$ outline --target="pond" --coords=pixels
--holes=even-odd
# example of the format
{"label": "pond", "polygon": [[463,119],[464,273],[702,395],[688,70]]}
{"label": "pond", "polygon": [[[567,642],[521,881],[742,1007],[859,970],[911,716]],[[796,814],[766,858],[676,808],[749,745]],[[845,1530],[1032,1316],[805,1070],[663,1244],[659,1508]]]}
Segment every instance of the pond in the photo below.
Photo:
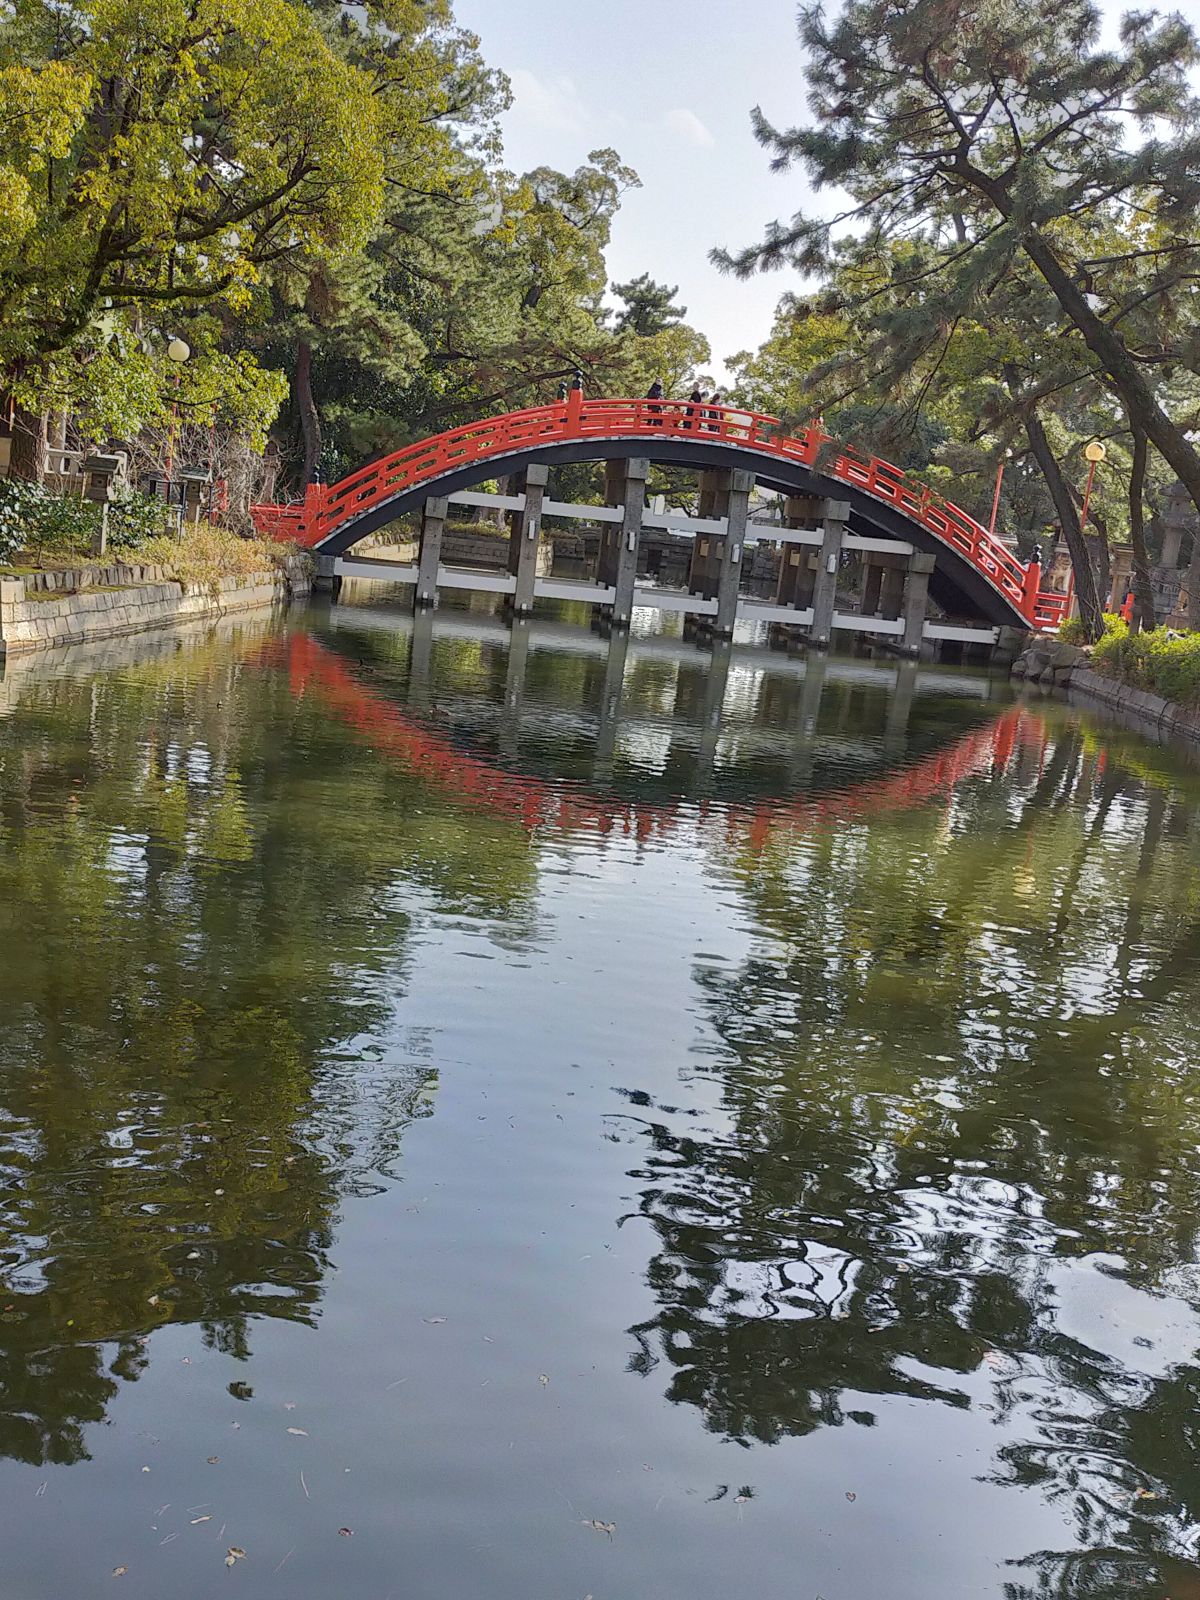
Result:
{"label": "pond", "polygon": [[797,659],[742,643],[714,653],[640,625],[627,641],[553,618],[517,629],[470,610],[413,619],[386,596],[10,665],[0,681],[0,1511],[6,1596],[394,1600],[864,1600],[1200,1596],[1200,780],[1167,752],[974,671]]}

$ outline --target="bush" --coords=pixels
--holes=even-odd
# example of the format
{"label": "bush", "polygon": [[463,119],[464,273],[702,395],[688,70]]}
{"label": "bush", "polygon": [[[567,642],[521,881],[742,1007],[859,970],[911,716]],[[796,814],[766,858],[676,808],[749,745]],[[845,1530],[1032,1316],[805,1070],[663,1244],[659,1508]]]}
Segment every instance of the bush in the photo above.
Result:
{"label": "bush", "polygon": [[1098,669],[1134,687],[1150,690],[1180,704],[1200,706],[1200,632],[1173,636],[1165,627],[1133,635],[1119,618],[1116,627],[1106,627],[1106,634],[1094,647],[1092,661]]}
{"label": "bush", "polygon": [[107,526],[107,543],[115,551],[138,551],[149,540],[163,535],[167,528],[167,508],[163,500],[128,488],[119,498],[110,503]]}
{"label": "bush", "polygon": [[64,558],[86,555],[92,548],[99,526],[99,507],[74,497],[61,497],[50,493],[40,485],[20,480],[8,479],[0,483],[0,560],[10,560],[17,549],[28,549],[39,559],[48,555]]}
{"label": "bush", "polygon": [[225,528],[200,523],[186,525],[181,537],[163,535],[145,540],[138,548],[139,559],[144,563],[163,566],[181,583],[191,586],[206,586],[214,591],[221,578],[228,576],[250,575],[283,566],[287,558],[295,554],[295,546],[271,540],[245,538]]}
{"label": "bush", "polygon": [[1071,617],[1062,622],[1057,631],[1057,635],[1060,641],[1078,646],[1088,643],[1087,635],[1081,617]]}
{"label": "bush", "polygon": [[[1089,643],[1082,619],[1078,616],[1066,620],[1059,627],[1057,635],[1060,641],[1078,646],[1083,646]],[[1127,625],[1119,615],[1112,613],[1104,613],[1103,624],[1106,634],[1119,630],[1125,630]]]}

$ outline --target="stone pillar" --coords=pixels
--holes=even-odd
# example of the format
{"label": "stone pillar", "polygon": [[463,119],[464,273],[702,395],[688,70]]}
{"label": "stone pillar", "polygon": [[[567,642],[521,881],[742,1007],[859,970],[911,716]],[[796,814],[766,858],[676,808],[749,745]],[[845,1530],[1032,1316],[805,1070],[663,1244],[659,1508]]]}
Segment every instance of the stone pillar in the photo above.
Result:
{"label": "stone pillar", "polygon": [[850,508],[848,502],[827,500],[823,506],[823,538],[812,599],[813,617],[810,642],[819,649],[827,648],[831,640],[842,545],[846,530]]}
{"label": "stone pillar", "polygon": [[313,593],[327,594],[335,597],[340,589],[342,580],[336,574],[335,566],[337,558],[333,554],[317,553],[316,558],[316,569],[312,584]]}
{"label": "stone pillar", "polygon": [[893,554],[877,551],[866,553],[864,560],[864,578],[861,614],[868,617],[879,615],[888,620],[896,619],[901,615],[904,579],[908,558],[901,553]]}
{"label": "stone pillar", "polygon": [[414,609],[437,606],[438,569],[440,562],[445,520],[448,512],[448,500],[443,497],[430,497],[422,507],[417,579],[414,596]]}
{"label": "stone pillar", "polygon": [[907,561],[906,557],[893,558],[895,564],[884,568],[881,590],[880,613],[886,620],[896,620],[902,615]]}
{"label": "stone pillar", "polygon": [[726,639],[732,636],[735,621],[744,553],[745,532],[749,513],[749,502],[755,476],[748,471],[736,470],[730,473],[725,510],[727,526],[721,549],[721,559],[716,588],[718,607],[713,626],[716,633]]}
{"label": "stone pillar", "polygon": [[909,559],[904,591],[904,606],[903,611],[904,629],[902,644],[905,653],[916,657],[920,653],[924,636],[923,632],[927,608],[929,579],[936,565],[935,555],[915,552]]}
{"label": "stone pillar", "polygon": [[862,598],[860,614],[866,617],[873,617],[878,613],[880,601],[884,568],[873,554],[868,553],[864,559]]}
{"label": "stone pillar", "polygon": [[[623,514],[621,524],[606,524],[607,544],[607,560],[602,563],[602,580],[614,589],[610,620],[615,627],[628,627],[631,616],[640,536],[645,505],[645,488],[650,462],[645,458],[634,458],[622,463],[609,463],[609,503],[621,505]],[[618,495],[614,467],[623,468]]]}
{"label": "stone pillar", "polygon": [[509,514],[510,533],[508,571],[516,576],[516,588],[511,598],[512,609],[519,616],[527,615],[533,610],[534,588],[539,553],[543,502],[548,476],[548,466],[532,463],[516,481],[515,494],[524,491],[525,503],[521,510]]}

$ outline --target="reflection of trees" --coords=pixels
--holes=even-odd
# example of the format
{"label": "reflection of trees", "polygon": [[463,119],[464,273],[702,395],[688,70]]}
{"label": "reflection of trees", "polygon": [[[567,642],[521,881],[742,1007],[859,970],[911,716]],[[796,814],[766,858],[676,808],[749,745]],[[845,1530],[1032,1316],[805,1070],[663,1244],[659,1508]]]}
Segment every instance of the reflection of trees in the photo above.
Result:
{"label": "reflection of trees", "polygon": [[356,1043],[386,1022],[403,975],[413,923],[435,908],[506,914],[527,895],[533,866],[525,836],[516,826],[431,805],[418,778],[384,769],[360,738],[290,692],[284,671],[247,664],[226,644],[87,680],[30,676],[0,726],[0,949],[0,1451],[28,1461],[72,1461],[85,1454],[84,1425],[101,1418],[118,1382],[136,1377],[145,1358],[142,1335],[168,1319],[198,1323],[211,1346],[244,1356],[252,1317],[313,1318],[340,1195],[387,1176],[404,1127],[426,1104],[435,1073],[418,1048],[399,1061]]}
{"label": "reflection of trees", "polygon": [[1186,1352],[1158,1367],[1091,1346],[1059,1317],[1060,1265],[1105,1253],[1115,1282],[1200,1320],[1200,1279],[1194,1275],[1200,1111],[1191,1073],[1200,1053],[1200,830],[1194,800],[1167,781],[1141,781],[1069,727],[1018,750],[1004,782],[966,781],[948,804],[801,837],[780,829],[763,851],[713,869],[733,874],[761,933],[738,971],[706,966],[695,974],[721,1041],[721,1115],[711,1126],[634,1092],[623,1131],[641,1145],[639,1210],[657,1235],[649,1276],[658,1311],[633,1331],[635,1370],[667,1369],[669,1396],[698,1406],[711,1428],[737,1440],[769,1440],[847,1421],[871,1423],[870,1395],[925,1397],[964,1407],[985,1378],[998,1431],[996,1480],[1034,1486],[1072,1515],[1083,1554],[1042,1552],[1012,1573],[1010,1596],[1136,1595],[1182,1544],[1200,1488],[1191,1424],[1200,1409],[1200,1372]]}

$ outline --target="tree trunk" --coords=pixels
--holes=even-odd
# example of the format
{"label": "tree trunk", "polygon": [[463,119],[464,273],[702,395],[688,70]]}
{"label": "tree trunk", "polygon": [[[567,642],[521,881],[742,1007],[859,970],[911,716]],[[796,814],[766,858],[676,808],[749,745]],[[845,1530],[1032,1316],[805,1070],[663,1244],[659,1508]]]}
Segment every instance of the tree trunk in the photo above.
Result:
{"label": "tree trunk", "polygon": [[1025,420],[1026,433],[1056,509],[1070,555],[1080,615],[1087,638],[1093,642],[1101,636],[1103,629],[1101,604],[1097,595],[1094,570],[1080,524],[1077,510],[1068,485],[1050,446],[1043,426],[1035,410],[1031,410]]}
{"label": "tree trunk", "polygon": [[1135,603],[1134,614],[1134,630],[1152,630],[1155,625],[1154,603],[1144,529],[1144,488],[1147,460],[1147,443],[1145,434],[1137,426],[1132,431],[1133,444],[1132,463],[1129,490],[1129,504]]}
{"label": "tree trunk", "polygon": [[1177,474],[1196,507],[1200,512],[1200,454],[1160,405],[1146,377],[1131,356],[1121,336],[1091,308],[1084,293],[1059,260],[1051,244],[1034,229],[1022,236],[1022,247],[1049,286],[1060,305],[1101,363],[1101,379],[1123,401],[1131,426],[1139,428]]}
{"label": "tree trunk", "polygon": [[312,391],[312,347],[309,341],[301,339],[297,341],[294,380],[294,393],[301,426],[304,449],[303,480],[306,486],[314,481],[322,450],[321,420]]}
{"label": "tree trunk", "polygon": [[45,414],[36,414],[18,405],[14,409],[9,473],[10,477],[41,483],[45,475],[47,456],[47,418]]}
{"label": "tree trunk", "polygon": [[[1141,429],[1149,441],[1174,470],[1200,512],[1200,454],[1162,408],[1146,375],[1131,355],[1120,333],[1091,307],[1086,294],[1061,261],[1049,239],[1034,224],[1017,222],[1020,246],[1046,282],[1068,319],[1073,323],[1100,364],[1100,378],[1124,404],[1131,425]],[[988,200],[1005,221],[1014,221],[1015,204],[1006,186],[972,163],[965,153],[955,157],[954,166],[963,180]]]}

